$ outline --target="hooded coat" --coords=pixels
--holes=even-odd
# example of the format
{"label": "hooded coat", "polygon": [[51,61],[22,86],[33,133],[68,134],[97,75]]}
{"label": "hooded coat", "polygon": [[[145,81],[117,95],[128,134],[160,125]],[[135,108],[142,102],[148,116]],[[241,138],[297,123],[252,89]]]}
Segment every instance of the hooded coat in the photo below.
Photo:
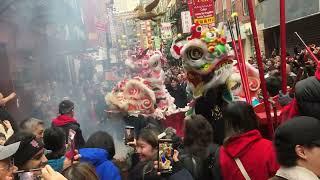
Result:
{"label": "hooded coat", "polygon": [[298,82],[296,85],[295,89],[295,93],[299,112],[300,115],[305,116],[313,117],[319,119],[320,119],[320,110],[319,112],[320,106],[320,80],[313,76]]}
{"label": "hooded coat", "polygon": [[[84,138],[83,137],[82,132],[80,128],[80,124],[77,122],[75,118],[65,115],[61,115],[54,119],[53,118],[52,125],[52,126],[56,127],[60,127],[65,131],[66,137],[67,137],[68,137],[69,133],[69,129],[71,129],[75,131],[76,132],[75,139],[75,148],[78,149],[83,146],[84,146],[85,142]],[[68,140],[68,138],[66,138],[66,144]]]}
{"label": "hooded coat", "polygon": [[97,174],[100,180],[121,180],[121,177],[119,169],[114,165],[109,156],[109,154],[106,150],[98,148],[83,148],[79,150],[79,152],[81,156],[81,161],[87,162],[94,166],[96,169]]}
{"label": "hooded coat", "polygon": [[261,133],[257,130],[253,130],[231,138],[220,148],[220,157],[219,161],[221,170],[221,175],[224,180],[235,180],[233,179],[241,180],[245,180],[236,163],[234,159],[238,157],[241,161],[250,178],[254,180],[266,180],[274,176],[279,168],[279,166],[277,163],[276,154],[271,141],[262,138]]}

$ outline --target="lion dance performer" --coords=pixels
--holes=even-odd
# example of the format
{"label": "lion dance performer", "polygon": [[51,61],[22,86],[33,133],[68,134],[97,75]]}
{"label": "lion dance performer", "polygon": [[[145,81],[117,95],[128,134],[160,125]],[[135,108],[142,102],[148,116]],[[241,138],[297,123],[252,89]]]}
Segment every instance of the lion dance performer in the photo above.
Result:
{"label": "lion dance performer", "polygon": [[[223,30],[214,28],[211,29],[205,28],[198,24],[194,24],[191,29],[192,35],[185,39],[176,39],[172,45],[171,50],[173,57],[182,59],[184,69],[187,75],[188,83],[187,89],[192,93],[194,101],[189,105],[192,107],[188,114],[200,114],[207,118],[214,130],[214,139],[217,144],[222,144],[224,137],[224,124],[222,116],[222,109],[228,102],[236,100],[243,100],[243,90],[239,72],[236,68],[234,58],[234,52],[226,42],[226,40],[223,36]],[[247,63],[250,79],[249,77],[250,90],[253,95],[257,95],[257,90],[259,89],[260,83],[256,69],[255,69]]]}
{"label": "lion dance performer", "polygon": [[141,118],[163,119],[167,116],[177,111],[176,107],[174,104],[174,99],[168,92],[164,84],[164,73],[162,69],[162,64],[166,61],[160,51],[157,51],[137,49],[125,62],[130,70],[130,77],[123,80],[116,85],[111,92],[106,95],[105,99],[110,108],[109,110],[124,113],[126,117],[132,120],[136,119],[141,120]]}

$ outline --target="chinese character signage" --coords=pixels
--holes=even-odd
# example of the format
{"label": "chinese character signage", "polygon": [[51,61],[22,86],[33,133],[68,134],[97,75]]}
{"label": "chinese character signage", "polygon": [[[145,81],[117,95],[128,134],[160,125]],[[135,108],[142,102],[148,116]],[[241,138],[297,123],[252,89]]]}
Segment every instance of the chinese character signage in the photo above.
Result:
{"label": "chinese character signage", "polygon": [[182,27],[183,33],[190,33],[191,28],[192,24],[192,18],[189,11],[184,11],[180,13],[182,14],[181,15]]}
{"label": "chinese character signage", "polygon": [[215,22],[214,15],[214,4],[213,0],[193,0],[193,11],[194,21],[195,23],[198,22],[201,24],[212,24]]}
{"label": "chinese character signage", "polygon": [[162,39],[170,39],[172,38],[172,34],[171,25],[172,27],[171,23],[161,23],[161,33]]}

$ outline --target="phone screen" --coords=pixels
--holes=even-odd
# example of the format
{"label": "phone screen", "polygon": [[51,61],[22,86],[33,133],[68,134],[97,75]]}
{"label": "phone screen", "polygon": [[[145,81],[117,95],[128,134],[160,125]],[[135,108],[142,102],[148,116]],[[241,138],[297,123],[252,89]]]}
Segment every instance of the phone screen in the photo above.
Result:
{"label": "phone screen", "polygon": [[158,149],[158,171],[162,173],[169,173],[172,171],[173,161],[173,144],[171,139],[161,139],[159,140]]}
{"label": "phone screen", "polygon": [[69,128],[68,141],[66,151],[66,152],[70,152],[71,154],[71,160],[73,161],[74,154],[75,150],[75,139],[74,141],[76,133],[74,130],[70,129]]}
{"label": "phone screen", "polygon": [[15,174],[15,180],[41,180],[41,171],[39,170],[35,170],[33,171],[29,171],[19,172]]}
{"label": "phone screen", "polygon": [[135,134],[134,127],[130,126],[126,126],[125,129],[125,144],[127,144],[129,142],[133,142],[135,137]]}

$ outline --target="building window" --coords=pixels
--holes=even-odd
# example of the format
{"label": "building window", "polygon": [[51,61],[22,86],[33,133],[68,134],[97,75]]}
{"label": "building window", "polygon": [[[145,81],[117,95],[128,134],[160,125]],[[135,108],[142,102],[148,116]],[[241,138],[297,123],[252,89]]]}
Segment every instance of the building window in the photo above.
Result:
{"label": "building window", "polygon": [[222,0],[223,2],[223,10],[226,10],[227,9],[226,0]]}
{"label": "building window", "polygon": [[248,16],[249,14],[248,6],[247,1],[248,0],[243,0],[242,3],[243,8],[243,12],[244,16]]}

